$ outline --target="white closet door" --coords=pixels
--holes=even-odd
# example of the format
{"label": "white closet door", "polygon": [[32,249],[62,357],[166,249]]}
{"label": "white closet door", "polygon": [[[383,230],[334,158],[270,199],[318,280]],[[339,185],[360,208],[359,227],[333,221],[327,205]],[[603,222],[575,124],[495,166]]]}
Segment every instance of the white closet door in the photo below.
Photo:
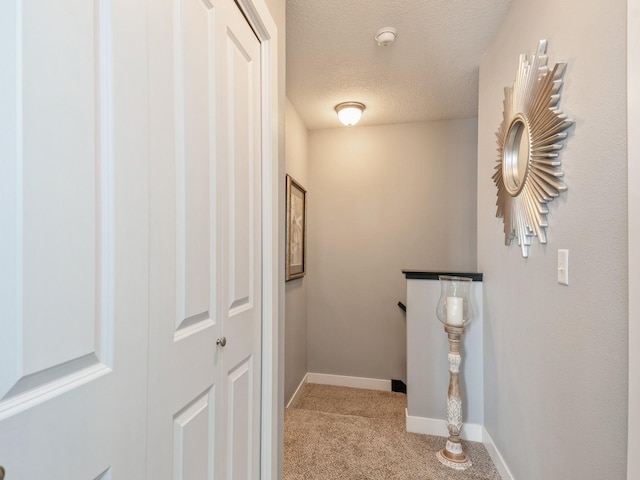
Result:
{"label": "white closet door", "polygon": [[262,178],[261,135],[261,44],[232,0],[224,0],[218,3],[219,13],[216,17],[216,50],[217,56],[216,99],[217,138],[216,143],[219,229],[217,233],[217,245],[220,261],[218,288],[218,313],[227,343],[220,358],[222,363],[221,392],[219,403],[219,418],[223,420],[217,433],[218,443],[222,445],[219,466],[220,478],[250,480],[260,478],[259,464],[260,452],[261,358],[262,284],[262,201],[261,182]]}
{"label": "white closet door", "polygon": [[58,479],[62,480],[141,479],[145,477],[147,331],[148,310],[148,190],[146,38],[146,4],[140,0],[21,0],[0,2],[0,269],[0,461],[8,480]]}
{"label": "white closet door", "polygon": [[[239,65],[256,54],[255,49],[247,54],[239,44],[234,52],[219,43],[237,35],[228,26],[231,17],[245,30],[253,34],[232,0],[149,0],[149,68],[151,97],[151,237],[149,425],[148,476],[154,480],[229,478],[247,480],[259,476],[260,400],[261,242],[260,178],[259,43],[255,73],[234,79]],[[229,100],[238,111],[227,114]],[[232,81],[226,93],[222,89],[230,77]]]}
{"label": "white closet door", "polygon": [[216,10],[210,2],[199,0],[150,0],[149,5],[150,153],[151,192],[149,398],[148,479],[201,480],[213,478],[214,460],[215,403],[218,380],[216,341],[222,331],[216,314],[216,262],[215,245],[217,227],[215,178],[213,73],[215,69],[213,42]]}

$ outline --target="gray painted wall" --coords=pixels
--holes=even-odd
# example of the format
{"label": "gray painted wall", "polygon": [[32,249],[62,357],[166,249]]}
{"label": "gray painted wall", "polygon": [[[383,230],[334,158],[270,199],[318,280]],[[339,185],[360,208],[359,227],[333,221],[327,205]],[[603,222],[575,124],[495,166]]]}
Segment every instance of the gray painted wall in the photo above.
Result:
{"label": "gray painted wall", "polygon": [[477,119],[319,130],[309,132],[308,233],[308,368],[310,372],[373,378],[406,380],[406,326],[404,314],[397,306],[397,301],[406,299],[406,284],[402,268],[472,271],[476,269],[476,185]]}
{"label": "gray painted wall", "polygon": [[[296,279],[285,283],[285,402],[288,403],[307,372],[307,277]],[[286,108],[286,172],[308,190],[308,176],[307,172],[308,154],[308,133],[306,128],[292,104],[287,99]],[[308,196],[312,196],[314,192],[308,191]]]}
{"label": "gray painted wall", "polygon": [[[625,0],[593,0],[537,1],[513,0],[509,13],[481,63],[478,144],[478,267],[485,275],[485,426],[517,480],[560,479],[626,479],[628,289],[627,284],[626,71]],[[503,88],[513,82],[519,54],[533,52],[539,39],[548,38],[550,61],[569,61],[560,107],[577,122],[561,155],[568,191],[550,204],[548,245],[533,243],[528,260],[521,257],[518,246],[505,247],[501,220],[495,218],[496,190],[491,178],[496,158],[495,132],[501,120]],[[556,283],[557,249],[570,249],[569,287]]]}
{"label": "gray painted wall", "polygon": [[628,462],[627,479],[640,478],[640,457],[636,454],[640,449],[640,412],[636,406],[640,404],[640,268],[631,268],[640,265],[640,251],[637,247],[640,243],[640,191],[637,187],[640,183],[640,138],[637,134],[640,130],[640,0],[628,0],[627,54],[628,122],[627,126],[628,138],[628,171],[629,243],[628,247],[629,257],[629,373],[629,419]]}

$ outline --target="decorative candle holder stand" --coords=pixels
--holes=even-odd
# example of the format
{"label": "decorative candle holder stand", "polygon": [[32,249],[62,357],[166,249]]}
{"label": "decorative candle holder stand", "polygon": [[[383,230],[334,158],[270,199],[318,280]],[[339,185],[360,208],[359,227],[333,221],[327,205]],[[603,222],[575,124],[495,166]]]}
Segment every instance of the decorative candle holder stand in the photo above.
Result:
{"label": "decorative candle holder stand", "polygon": [[460,435],[462,427],[462,400],[460,390],[460,367],[462,359],[460,352],[460,344],[465,330],[465,326],[470,323],[472,316],[472,311],[469,293],[472,279],[464,277],[440,276],[441,290],[441,296],[436,309],[437,316],[443,324],[448,337],[449,347],[448,359],[450,376],[447,405],[447,426],[449,434],[445,447],[435,454],[439,461],[446,466],[458,470],[464,470],[472,466],[472,462],[463,449],[460,439]]}

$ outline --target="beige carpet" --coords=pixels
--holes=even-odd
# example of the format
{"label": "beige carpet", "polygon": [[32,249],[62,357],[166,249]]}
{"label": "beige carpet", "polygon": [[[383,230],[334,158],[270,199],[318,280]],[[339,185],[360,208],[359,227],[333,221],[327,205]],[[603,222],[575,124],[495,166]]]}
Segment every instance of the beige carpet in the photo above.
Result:
{"label": "beige carpet", "polygon": [[428,479],[459,480],[501,480],[483,445],[475,442],[463,442],[464,448],[471,458],[473,466],[462,473],[442,466],[434,454],[445,445],[446,438],[407,433],[405,429],[406,395],[398,393],[311,384],[306,384],[302,393],[295,404],[288,408],[285,414],[284,480],[407,480]]}

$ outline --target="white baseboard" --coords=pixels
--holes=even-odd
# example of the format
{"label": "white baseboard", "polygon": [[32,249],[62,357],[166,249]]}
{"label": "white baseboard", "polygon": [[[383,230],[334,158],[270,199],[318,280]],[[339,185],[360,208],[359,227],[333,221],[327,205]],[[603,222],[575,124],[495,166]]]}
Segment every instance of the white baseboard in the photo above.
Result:
{"label": "white baseboard", "polygon": [[308,374],[309,376],[308,372],[303,378],[300,383],[296,390],[289,401],[286,406],[286,408],[289,408],[295,401],[301,393],[302,389],[307,382],[308,384]]}
{"label": "white baseboard", "polygon": [[513,476],[505,462],[502,456],[495,445],[491,437],[486,428],[482,427],[483,433],[483,442],[492,460],[502,479],[503,480],[515,480]]}
{"label": "white baseboard", "polygon": [[374,390],[391,391],[391,380],[375,379],[356,377],[333,375],[328,374],[308,373],[307,376],[307,383],[313,383],[318,384],[339,386]]}
{"label": "white baseboard", "polygon": [[[446,437],[450,436],[449,435],[445,420],[413,416],[409,416],[405,408],[406,418],[406,429],[408,432]],[[464,423],[462,429],[460,439],[478,442],[483,442],[483,426],[479,424]]]}

